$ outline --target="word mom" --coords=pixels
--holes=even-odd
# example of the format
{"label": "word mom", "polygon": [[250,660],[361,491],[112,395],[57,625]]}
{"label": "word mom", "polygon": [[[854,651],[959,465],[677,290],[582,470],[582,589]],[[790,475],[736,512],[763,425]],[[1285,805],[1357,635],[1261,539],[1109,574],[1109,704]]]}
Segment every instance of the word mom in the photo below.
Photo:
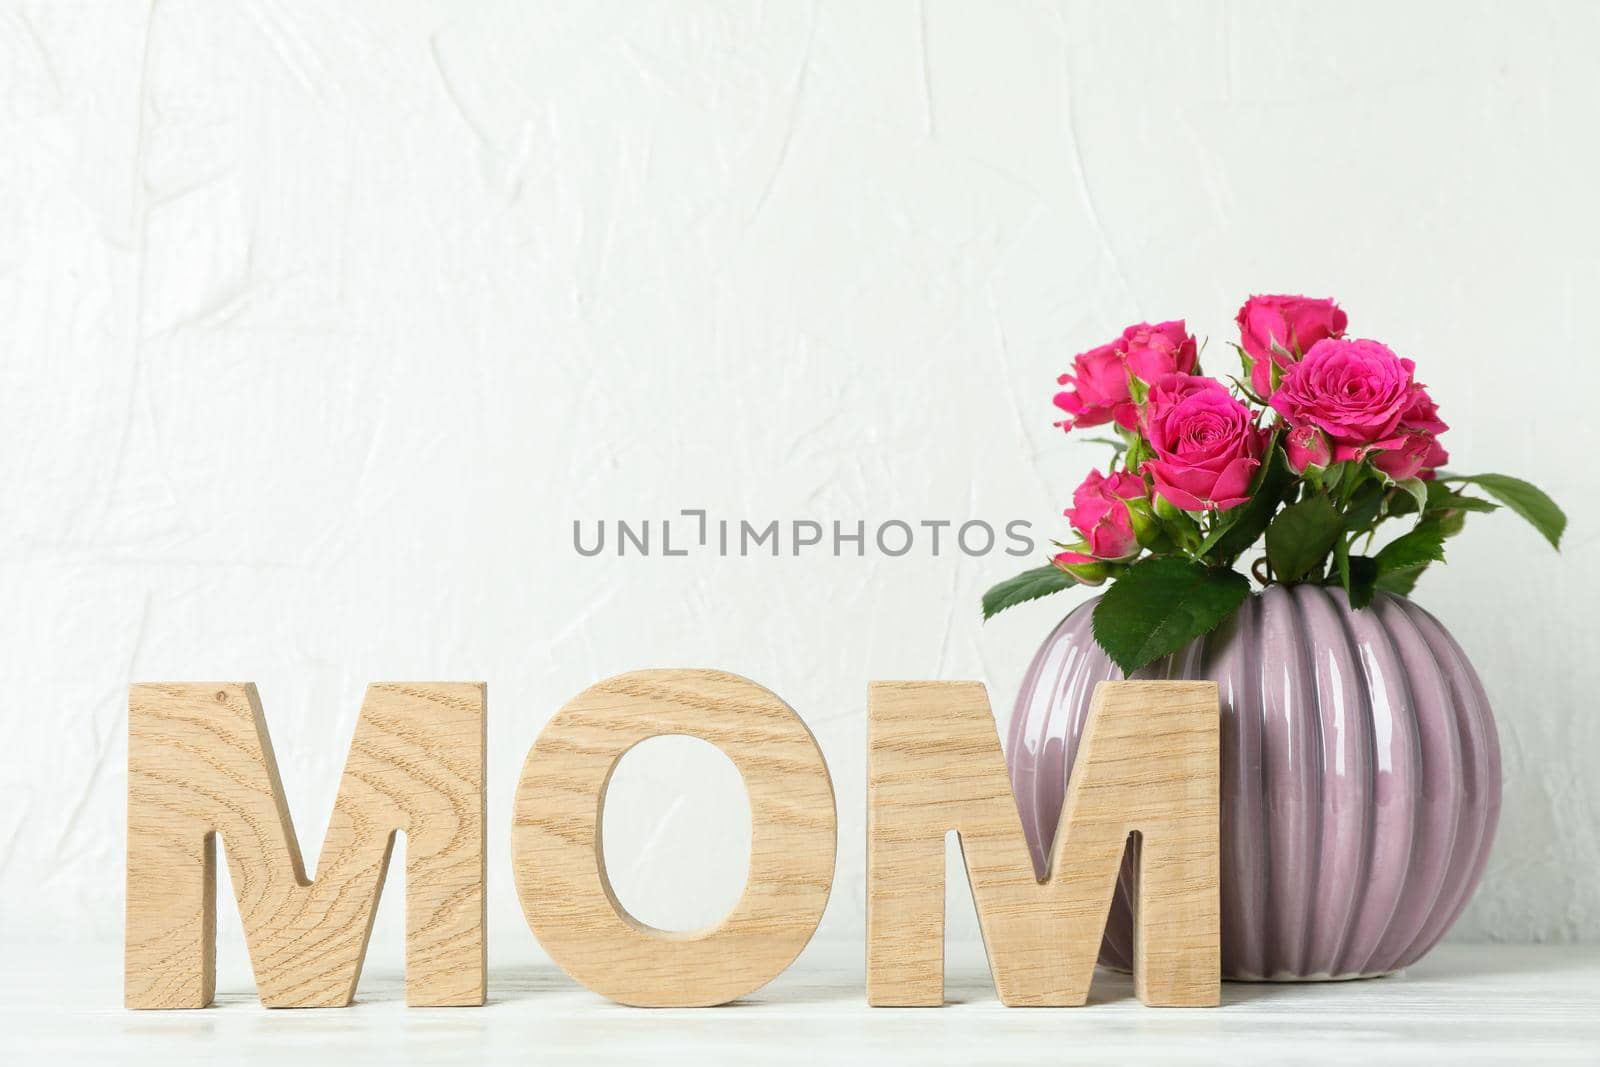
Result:
{"label": "word mom", "polygon": [[[130,688],[125,999],[131,1009],[203,1008],[214,995],[217,835],[222,837],[261,1000],[273,1007],[337,1007],[353,999],[396,833],[406,833],[406,1003],[415,1006],[481,1006],[486,995],[485,850],[486,688],[476,683],[381,683],[367,689],[314,881],[306,877],[258,695],[252,684],[138,684]],[[530,750],[515,791],[512,859],[516,887],[530,928],[560,967],[592,991],[635,1006],[710,1006],[745,996],[781,973],[811,939],[831,893],[837,839],[833,785],[821,751],[800,717],[772,692],[742,677],[711,670],[648,670],[613,677],[582,692],[551,719]],[[867,1001],[884,1007],[943,1004],[944,837],[957,830],[999,998],[1007,1005],[1083,1005],[1128,839],[1138,834],[1134,969],[1137,996],[1148,1006],[1212,1006],[1220,1001],[1217,688],[1210,682],[1118,682],[1099,685],[1067,791],[1047,880],[1034,875],[985,691],[978,682],[875,682],[869,686]],[[642,740],[669,733],[696,736],[720,748],[740,770],[751,802],[752,840],[746,891],[730,913],[714,927],[691,933],[657,931],[625,913],[608,883],[598,834],[605,789],[619,758]]]}

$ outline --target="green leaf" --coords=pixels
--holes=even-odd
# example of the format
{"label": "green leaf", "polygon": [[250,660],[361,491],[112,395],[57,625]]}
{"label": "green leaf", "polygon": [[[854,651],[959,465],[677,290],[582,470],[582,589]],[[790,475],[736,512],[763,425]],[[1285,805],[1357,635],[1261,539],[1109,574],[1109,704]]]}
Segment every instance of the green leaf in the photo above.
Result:
{"label": "green leaf", "polygon": [[1246,508],[1240,507],[1224,513],[1219,513],[1213,520],[1213,525],[1210,531],[1200,544],[1195,551],[1196,555],[1202,556],[1209,552],[1237,522]]}
{"label": "green leaf", "polygon": [[1479,512],[1492,512],[1500,506],[1477,497],[1466,496],[1451,490],[1448,486],[1436,481],[1429,481],[1427,485],[1427,511],[1453,510]]}
{"label": "green leaf", "polygon": [[1423,572],[1428,568],[1425,564],[1379,574],[1375,584],[1375,589],[1401,596],[1409,596]]}
{"label": "green leaf", "polygon": [[1349,504],[1344,516],[1343,526],[1345,531],[1351,533],[1366,529],[1376,520],[1383,501],[1385,490],[1378,482],[1368,482],[1359,489]]}
{"label": "green leaf", "polygon": [[1126,451],[1122,455],[1121,460],[1124,470],[1131,472],[1137,472],[1149,455],[1149,450],[1142,437],[1133,433],[1129,438]]}
{"label": "green leaf", "polygon": [[1446,537],[1458,531],[1462,518],[1458,512],[1448,523],[1440,512],[1426,517],[1413,529],[1385,546],[1372,561],[1375,568],[1373,588],[1404,596],[1408,596],[1429,564],[1444,560],[1443,544]]}
{"label": "green leaf", "polygon": [[1178,546],[1164,530],[1159,530],[1151,541],[1149,545],[1145,546],[1152,555],[1168,555],[1178,552]]}
{"label": "green leaf", "polygon": [[1352,607],[1358,609],[1367,607],[1373,598],[1380,576],[1377,564],[1373,558],[1362,555],[1348,556],[1345,572],[1341,575]]}
{"label": "green leaf", "polygon": [[1096,640],[1118,666],[1127,674],[1179,649],[1193,639],[1207,633],[1234,612],[1250,591],[1249,580],[1232,570],[1213,570],[1186,560],[1168,557],[1148,558],[1132,565],[1106,592],[1094,609],[1093,628]]}
{"label": "green leaf", "polygon": [[[1334,556],[1334,571],[1339,583],[1345,590],[1353,608],[1361,608],[1369,604],[1374,594],[1374,585],[1379,573],[1375,561],[1369,557],[1361,555],[1350,556],[1348,544],[1342,537],[1335,541]],[[1327,584],[1333,584],[1331,576]]]}
{"label": "green leaf", "polygon": [[1239,345],[1229,342],[1230,347],[1234,349],[1240,360],[1244,377],[1248,380],[1253,373],[1254,359]]}
{"label": "green leaf", "polygon": [[[1397,492],[1388,498],[1383,510],[1383,518],[1397,518],[1418,513],[1418,509],[1415,499],[1409,494],[1402,492]],[[1385,489],[1392,488],[1394,483],[1386,483]]]}
{"label": "green leaf", "polygon": [[1411,569],[1424,567],[1430,563],[1444,560],[1443,544],[1446,533],[1438,524],[1429,523],[1421,525],[1397,538],[1378,552],[1375,558],[1380,576]]}
{"label": "green leaf", "polygon": [[1281,459],[1281,450],[1273,449],[1267,452],[1268,460],[1257,485],[1252,488],[1250,500],[1236,509],[1237,517],[1206,547],[1206,551],[1215,550],[1215,558],[1228,563],[1251,547],[1267,528],[1291,479],[1288,471]]}
{"label": "green leaf", "polygon": [[1266,546],[1268,562],[1276,579],[1286,583],[1300,580],[1320,566],[1338,538],[1343,526],[1343,519],[1325,494],[1317,494],[1286,508],[1273,519],[1266,532]]}
{"label": "green leaf", "polygon": [[1465,482],[1475,484],[1524,518],[1557,549],[1568,518],[1549,496],[1530,483],[1513,477],[1499,474],[1481,474],[1469,476],[1441,475],[1440,480],[1450,482]]}
{"label": "green leaf", "polygon": [[1421,511],[1426,509],[1428,502],[1427,483],[1417,476],[1400,481],[1394,482],[1395,487],[1407,493],[1415,503],[1417,511]]}
{"label": "green leaf", "polygon": [[1075,580],[1054,565],[1050,564],[1026,571],[991,588],[982,598],[983,618],[987,620],[1007,608],[1057,592],[1076,584]]}

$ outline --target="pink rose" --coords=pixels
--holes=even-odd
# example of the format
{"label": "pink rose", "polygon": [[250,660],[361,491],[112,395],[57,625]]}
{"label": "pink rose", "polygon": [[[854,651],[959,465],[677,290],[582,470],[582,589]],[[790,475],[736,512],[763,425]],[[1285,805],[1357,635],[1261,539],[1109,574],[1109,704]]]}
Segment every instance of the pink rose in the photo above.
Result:
{"label": "pink rose", "polygon": [[1188,333],[1183,320],[1174,320],[1153,325],[1146,323],[1129,326],[1124,330],[1121,341],[1126,367],[1130,374],[1148,383],[1172,373],[1192,374],[1197,364],[1197,345],[1194,337]]}
{"label": "pink rose", "polygon": [[1148,383],[1170,373],[1192,374],[1197,362],[1197,345],[1182,319],[1155,324],[1141,323],[1127,327],[1117,340],[1075,356],[1072,371],[1059,376],[1058,383],[1069,388],[1056,394],[1053,402],[1069,416],[1056,424],[1068,432],[1074,428],[1100,425],[1111,421],[1128,430],[1137,427],[1137,408],[1131,398],[1128,379],[1130,373]]}
{"label": "pink rose", "polygon": [[1215,379],[1171,374],[1152,385],[1144,412],[1145,434],[1157,455],[1141,468],[1152,475],[1155,492],[1176,507],[1184,511],[1225,510],[1246,501],[1255,471],[1259,468],[1266,435],[1255,424],[1250,410]]}
{"label": "pink rose", "polygon": [[1368,451],[1399,445],[1394,436],[1414,400],[1413,362],[1399,357],[1378,341],[1325,339],[1315,343],[1300,362],[1290,366],[1270,403],[1293,429],[1312,425],[1331,438],[1334,460],[1362,459]]}
{"label": "pink rose", "polygon": [[1416,383],[1413,388],[1409,402],[1400,422],[1400,430],[1426,433],[1436,436],[1450,428],[1439,418],[1437,406],[1429,394],[1425,386]]}
{"label": "pink rose", "polygon": [[1131,398],[1119,340],[1090,350],[1075,357],[1072,371],[1061,375],[1057,382],[1071,390],[1056,393],[1054,404],[1069,416],[1056,424],[1067,432],[1074,428],[1100,425],[1113,420],[1125,428],[1132,428],[1137,423],[1137,412]]}
{"label": "pink rose", "polygon": [[1330,300],[1287,295],[1251,296],[1237,314],[1236,321],[1240,331],[1240,345],[1252,359],[1251,382],[1257,396],[1266,397],[1271,395],[1271,368],[1274,364],[1286,370],[1295,360],[1272,350],[1275,344],[1295,357],[1303,355],[1316,343],[1326,338],[1342,338],[1347,324],[1347,315]]}
{"label": "pink rose", "polygon": [[1316,427],[1308,425],[1291,430],[1284,438],[1286,456],[1290,469],[1297,475],[1303,474],[1309,467],[1326,468],[1331,462],[1331,448],[1327,436]]}
{"label": "pink rose", "polygon": [[1423,467],[1419,475],[1423,480],[1432,480],[1435,476],[1437,469],[1449,462],[1449,453],[1436,439],[1430,442],[1430,449],[1423,461]]}
{"label": "pink rose", "polygon": [[1105,560],[1121,560],[1137,554],[1140,547],[1125,500],[1144,499],[1147,495],[1143,479],[1132,473],[1122,472],[1107,476],[1093,469],[1074,493],[1073,506],[1064,512],[1073,526],[1083,537],[1093,557]]}

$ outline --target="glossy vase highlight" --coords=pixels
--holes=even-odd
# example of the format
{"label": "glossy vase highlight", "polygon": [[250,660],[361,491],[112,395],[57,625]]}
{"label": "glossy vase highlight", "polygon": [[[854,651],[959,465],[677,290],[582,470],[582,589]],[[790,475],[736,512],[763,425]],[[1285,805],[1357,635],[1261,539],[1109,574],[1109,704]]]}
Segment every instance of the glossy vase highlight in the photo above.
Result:
{"label": "glossy vase highlight", "polygon": [[[1134,676],[1216,680],[1221,701],[1221,845],[1222,963],[1224,978],[1252,980],[1345,979],[1393,972],[1415,962],[1439,940],[1462,910],[1482,874],[1497,823],[1501,786],[1499,746],[1485,691],[1458,645],[1436,619],[1407,599],[1380,594],[1368,609],[1353,611],[1341,589],[1272,586],[1248,599],[1229,622]],[[1043,871],[1094,684],[1123,677],[1092,638],[1092,600],[1066,616],[1036,653],[1017,696],[1005,754],[1036,869]],[[1124,864],[1101,953],[1102,963],[1127,970],[1132,946],[1131,863]]]}

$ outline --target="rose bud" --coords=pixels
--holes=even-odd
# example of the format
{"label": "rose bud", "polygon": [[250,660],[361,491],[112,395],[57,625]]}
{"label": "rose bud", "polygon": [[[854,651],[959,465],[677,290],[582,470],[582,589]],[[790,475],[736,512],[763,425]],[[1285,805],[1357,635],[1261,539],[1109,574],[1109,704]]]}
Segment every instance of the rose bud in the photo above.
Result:
{"label": "rose bud", "polygon": [[1143,480],[1135,474],[1123,472],[1107,476],[1093,469],[1074,493],[1073,506],[1064,512],[1073,526],[1083,537],[1092,556],[1104,560],[1121,560],[1137,555],[1140,547],[1129,510],[1124,504],[1125,500],[1147,498]]}
{"label": "rose bud", "polygon": [[1053,560],[1054,565],[1082,584],[1088,586],[1096,586],[1104,582],[1109,573],[1109,568],[1106,563],[1084,553],[1069,550],[1058,553]]}
{"label": "rose bud", "polygon": [[1237,314],[1236,320],[1240,333],[1240,345],[1251,359],[1251,385],[1257,396],[1268,397],[1272,394],[1271,372],[1274,364],[1282,371],[1322,339],[1343,337],[1348,317],[1332,300],[1286,295],[1251,296]]}
{"label": "rose bud", "polygon": [[1326,435],[1316,427],[1307,425],[1293,429],[1285,436],[1285,450],[1289,468],[1297,475],[1303,475],[1307,470],[1320,471],[1330,464],[1332,456],[1331,447]]}
{"label": "rose bud", "polygon": [[1397,482],[1420,476],[1428,464],[1429,458],[1443,451],[1432,436],[1424,432],[1405,433],[1396,446],[1376,452],[1372,457],[1373,466]]}

